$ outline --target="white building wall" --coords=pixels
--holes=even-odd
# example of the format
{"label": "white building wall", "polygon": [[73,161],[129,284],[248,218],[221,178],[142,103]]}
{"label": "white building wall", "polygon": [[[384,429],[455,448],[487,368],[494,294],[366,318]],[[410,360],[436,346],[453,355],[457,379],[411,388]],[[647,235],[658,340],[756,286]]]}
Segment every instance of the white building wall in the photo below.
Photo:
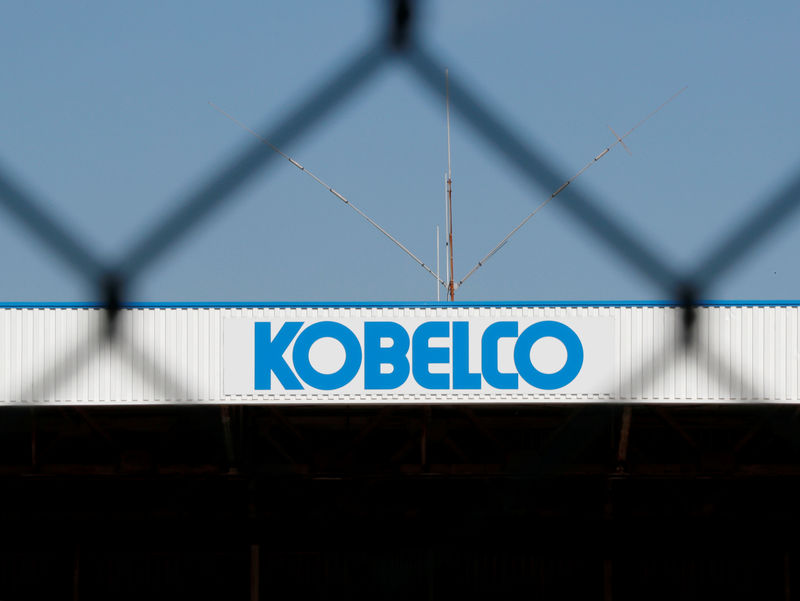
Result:
{"label": "white building wall", "polygon": [[[62,404],[75,405],[111,404],[222,403],[447,403],[674,402],[800,402],[800,363],[798,306],[726,306],[698,308],[697,343],[687,352],[682,345],[681,310],[670,307],[439,307],[158,308],[124,309],[119,318],[119,337],[112,347],[102,337],[103,311],[89,308],[0,308],[0,405]],[[570,386],[548,391],[521,385],[520,390],[432,391],[410,384],[393,391],[366,391],[355,382],[342,390],[264,391],[231,392],[235,378],[247,380],[252,368],[252,347],[230,335],[225,349],[226,324],[260,321],[341,321],[351,325],[369,321],[397,321],[412,328],[423,321],[468,321],[475,331],[494,321],[519,321],[521,326],[543,320],[562,321],[577,331],[587,351],[581,373]],[[240,375],[232,374],[230,365],[241,353]],[[471,346],[471,364],[480,360]]]}

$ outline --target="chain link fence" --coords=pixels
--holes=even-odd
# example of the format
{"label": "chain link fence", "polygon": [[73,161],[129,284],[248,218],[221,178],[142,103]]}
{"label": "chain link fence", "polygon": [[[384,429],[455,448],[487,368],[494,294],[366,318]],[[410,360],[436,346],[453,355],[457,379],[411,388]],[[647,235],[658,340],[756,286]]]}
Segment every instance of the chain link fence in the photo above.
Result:
{"label": "chain link fence", "polygon": [[[126,306],[127,291],[155,265],[185,240],[188,234],[232,202],[236,192],[251,178],[280,156],[256,139],[231,156],[223,159],[215,173],[194,187],[192,192],[179,200],[159,225],[144,233],[116,263],[108,263],[48,212],[41,203],[7,173],[0,171],[0,203],[5,211],[80,278],[86,280],[102,300],[105,328],[98,334],[106,343],[124,351],[124,357],[147,373],[153,373],[153,359],[137,353],[121,341],[125,337],[118,326],[120,310]],[[800,171],[782,189],[744,218],[707,256],[698,258],[693,268],[685,272],[668,263],[639,233],[621,224],[592,194],[572,187],[564,191],[556,206],[611,250],[621,264],[652,283],[680,308],[683,337],[679,352],[666,357],[660,352],[644,363],[647,374],[666,369],[677,356],[689,353],[702,357],[709,372],[723,372],[728,362],[697,351],[698,305],[705,292],[727,272],[735,268],[795,212],[800,202]],[[263,137],[279,148],[308,133],[361,92],[380,72],[403,65],[412,71],[417,87],[443,103],[446,93],[440,81],[445,68],[418,33],[418,3],[411,0],[387,0],[383,20],[376,28],[376,35],[308,95],[296,101],[294,111],[266,131]],[[535,140],[523,138],[513,122],[458,78],[450,77],[450,99],[453,109],[481,140],[487,153],[496,153],[536,191],[550,194],[568,180],[568,173],[545,156]],[[84,349],[98,347],[98,340],[92,336],[68,355],[90,356]],[[159,374],[159,381],[170,383],[169,374]],[[26,391],[20,396],[29,398],[36,391]],[[56,365],[55,372],[61,374],[65,369]]]}

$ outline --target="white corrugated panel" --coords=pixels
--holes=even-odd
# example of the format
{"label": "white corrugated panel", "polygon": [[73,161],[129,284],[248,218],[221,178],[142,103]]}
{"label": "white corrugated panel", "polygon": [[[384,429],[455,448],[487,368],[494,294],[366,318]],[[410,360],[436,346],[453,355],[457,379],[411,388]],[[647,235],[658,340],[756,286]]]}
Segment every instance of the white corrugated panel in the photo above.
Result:
{"label": "white corrugated panel", "polygon": [[[668,307],[310,307],[285,308],[147,308],[122,310],[118,321],[119,335],[112,346],[102,337],[103,311],[89,308],[0,308],[0,404],[296,403],[385,403],[668,402],[798,402],[800,391],[800,322],[796,306],[727,306],[699,308],[695,343],[687,350],[682,343],[680,309]],[[400,341],[407,333],[411,347],[391,365],[379,364],[381,376],[405,366],[409,376],[397,385],[370,387],[365,372],[389,338],[382,338],[372,348],[365,340],[367,324],[396,323]],[[557,376],[574,364],[574,348],[562,340],[540,333],[517,355],[524,333],[542,322],[561,324],[576,334],[582,355],[578,371],[559,381]],[[269,323],[271,335],[264,344],[273,346],[267,377],[258,384],[256,351],[256,323]],[[316,338],[304,334],[310,325],[332,322],[353,341],[351,364],[344,342],[323,332]],[[516,334],[486,341],[488,328],[498,323],[513,324]],[[308,365],[296,366],[294,345],[305,336]],[[431,337],[418,342],[418,328],[429,322],[439,323]],[[520,361],[536,368],[535,381],[523,375]],[[342,385],[320,385],[349,370]],[[484,358],[484,349],[496,348],[495,363]],[[291,322],[302,322],[290,341]],[[282,331],[286,334],[285,345],[275,336]],[[298,388],[291,388],[292,375],[297,376]],[[279,371],[284,360],[290,373]],[[540,388],[539,382],[557,382]],[[503,388],[502,382],[518,383]]]}

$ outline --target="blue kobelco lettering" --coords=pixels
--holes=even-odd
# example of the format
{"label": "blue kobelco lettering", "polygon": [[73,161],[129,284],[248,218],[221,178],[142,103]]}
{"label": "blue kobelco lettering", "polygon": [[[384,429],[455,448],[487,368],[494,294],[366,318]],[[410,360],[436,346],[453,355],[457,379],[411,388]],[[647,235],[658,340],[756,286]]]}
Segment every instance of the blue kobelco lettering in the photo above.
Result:
{"label": "blue kobelco lettering", "polygon": [[497,389],[518,389],[518,375],[514,373],[500,373],[498,367],[498,343],[501,338],[516,338],[518,331],[518,322],[505,321],[494,323],[487,327],[482,337],[481,344],[481,353],[483,377],[489,385]]}
{"label": "blue kobelco lettering", "polygon": [[[326,321],[316,323],[309,326],[299,335],[293,349],[292,355],[295,368],[301,379],[313,388],[324,390],[334,390],[342,387],[349,383],[356,375],[360,369],[362,358],[361,346],[355,334],[348,327],[336,322]],[[335,373],[327,374],[318,371],[311,365],[309,357],[310,350],[313,343],[323,338],[331,338],[337,341],[343,346],[345,353],[345,362]]]}
{"label": "blue kobelco lettering", "polygon": [[271,378],[274,373],[284,390],[299,390],[303,388],[301,384],[284,359],[283,355],[302,326],[303,322],[285,322],[273,340],[271,336],[271,322],[255,322],[255,390],[271,390]]}
{"label": "blue kobelco lettering", "polygon": [[449,388],[449,374],[443,373],[431,373],[429,366],[433,364],[444,364],[449,363],[450,349],[442,347],[430,347],[430,338],[449,338],[450,322],[440,321],[422,323],[414,333],[412,339],[412,369],[414,378],[418,384],[424,388],[433,390]]}
{"label": "blue kobelco lettering", "polygon": [[[411,334],[402,324],[389,321],[363,322],[363,348],[358,336],[352,329],[341,323],[330,321],[311,323],[303,330],[304,322],[284,322],[273,338],[270,322],[256,322],[254,330],[255,373],[254,384],[256,390],[270,390],[273,386],[273,374],[283,390],[303,390],[303,384],[313,389],[330,391],[345,387],[357,377],[363,365],[363,386],[365,390],[391,390],[399,388],[411,377],[420,387],[431,390],[456,390],[480,390],[484,385],[499,390],[519,390],[519,376],[532,387],[544,390],[556,390],[571,383],[581,371],[584,359],[584,349],[578,336],[568,325],[555,321],[540,321],[529,326],[518,335],[519,323],[514,321],[494,322],[484,329],[480,342],[480,372],[470,372],[470,323],[465,321],[433,321],[421,323]],[[555,338],[565,346],[567,357],[566,362],[556,373],[545,373],[535,368],[530,357],[533,347],[538,340],[549,337]],[[333,373],[323,373],[312,365],[309,357],[312,345],[325,337],[341,344],[345,357],[343,365]],[[515,339],[513,354],[514,372],[500,372],[498,344],[504,338]],[[450,340],[450,346],[432,345],[431,340],[438,339]],[[452,364],[449,373],[440,369],[432,371],[431,366]],[[284,357],[291,346],[291,366]]]}
{"label": "blue kobelco lettering", "polygon": [[465,390],[468,389],[480,389],[481,385],[481,374],[469,372],[469,322],[453,322],[453,388]]}
{"label": "blue kobelco lettering", "polygon": [[[552,390],[564,387],[578,375],[583,363],[583,348],[578,337],[572,329],[562,323],[553,321],[542,321],[529,326],[519,337],[514,349],[514,362],[518,372],[530,385],[543,390]],[[546,337],[552,337],[560,340],[567,350],[567,360],[562,368],[557,372],[548,374],[537,370],[529,359],[534,342]]]}
{"label": "blue kobelco lettering", "polygon": [[[407,356],[410,344],[410,337],[405,328],[395,322],[365,322],[364,327],[364,376],[365,390],[389,390],[398,388],[408,379],[410,368]],[[388,373],[381,373],[381,365],[389,365],[393,370]],[[381,346],[381,339],[391,340],[391,345],[387,347]]]}

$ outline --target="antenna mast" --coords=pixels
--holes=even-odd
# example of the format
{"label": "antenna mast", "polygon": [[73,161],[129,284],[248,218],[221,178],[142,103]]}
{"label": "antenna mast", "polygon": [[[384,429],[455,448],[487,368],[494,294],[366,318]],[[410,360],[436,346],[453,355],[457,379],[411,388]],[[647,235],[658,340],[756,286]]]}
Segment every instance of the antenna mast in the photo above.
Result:
{"label": "antenna mast", "polygon": [[301,164],[281,150],[255,131],[242,123],[213,103],[209,102],[210,106],[241,128],[255,137],[263,144],[267,145],[276,153],[281,156],[320,185],[325,188],[348,207],[357,213],[366,221],[388,238],[421,267],[438,281],[441,286],[448,286],[437,273],[389,232],[344,196]]}
{"label": "antenna mast", "polygon": [[446,109],[447,131],[447,146],[448,162],[447,185],[448,235],[449,261],[449,272],[450,276],[448,286],[450,301],[454,301],[455,286],[454,277],[453,229],[452,214],[452,183],[451,160],[450,127],[449,79],[448,69],[445,70],[446,82]]}
{"label": "antenna mast", "polygon": [[687,89],[686,85],[621,136],[609,127],[616,140],[581,168],[577,173],[567,180],[546,199],[542,202],[513,229],[456,284],[454,288],[459,288],[496,253],[539,211],[543,208],[586,171],[619,144],[623,146],[627,152],[632,154],[623,140],[632,133]]}
{"label": "antenna mast", "polygon": [[436,271],[437,283],[436,287],[437,293],[437,302],[441,301],[440,295],[441,289],[440,284],[441,280],[439,276],[440,272],[440,229],[437,223],[436,228]]}

